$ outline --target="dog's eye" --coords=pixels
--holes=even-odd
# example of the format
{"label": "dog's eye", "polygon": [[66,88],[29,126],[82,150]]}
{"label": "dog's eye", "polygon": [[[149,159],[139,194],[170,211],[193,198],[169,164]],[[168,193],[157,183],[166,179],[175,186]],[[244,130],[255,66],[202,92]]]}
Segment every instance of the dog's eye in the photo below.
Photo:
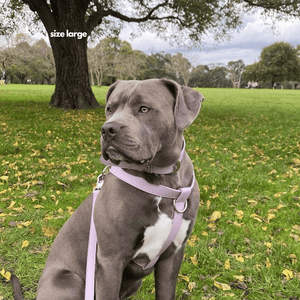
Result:
{"label": "dog's eye", "polygon": [[147,113],[150,109],[147,107],[144,106],[140,107],[140,108],[139,112],[143,113]]}
{"label": "dog's eye", "polygon": [[108,108],[107,106],[106,111],[108,114],[111,114],[112,110],[109,106]]}

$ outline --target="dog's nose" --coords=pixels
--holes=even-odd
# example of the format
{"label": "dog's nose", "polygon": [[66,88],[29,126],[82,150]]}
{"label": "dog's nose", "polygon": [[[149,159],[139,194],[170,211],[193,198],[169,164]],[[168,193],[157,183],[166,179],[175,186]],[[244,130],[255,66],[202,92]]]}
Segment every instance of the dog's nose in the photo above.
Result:
{"label": "dog's nose", "polygon": [[114,121],[110,122],[107,122],[103,125],[101,130],[102,136],[104,140],[110,139],[114,139],[113,138],[119,130],[120,130],[121,126],[118,122]]}

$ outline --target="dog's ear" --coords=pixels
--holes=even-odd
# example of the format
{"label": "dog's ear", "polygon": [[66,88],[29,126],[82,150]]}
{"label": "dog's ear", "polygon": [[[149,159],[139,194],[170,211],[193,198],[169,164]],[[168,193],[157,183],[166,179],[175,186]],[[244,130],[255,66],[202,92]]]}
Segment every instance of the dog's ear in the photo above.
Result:
{"label": "dog's ear", "polygon": [[194,120],[197,116],[201,107],[201,103],[205,100],[201,93],[188,87],[179,85],[176,81],[163,78],[161,80],[168,88],[173,94],[175,99],[174,116],[176,125],[179,130],[183,130],[189,126]]}
{"label": "dog's ear", "polygon": [[106,98],[106,102],[107,102],[110,96],[115,88],[119,82],[120,81],[117,81],[110,86],[108,92],[107,90]]}

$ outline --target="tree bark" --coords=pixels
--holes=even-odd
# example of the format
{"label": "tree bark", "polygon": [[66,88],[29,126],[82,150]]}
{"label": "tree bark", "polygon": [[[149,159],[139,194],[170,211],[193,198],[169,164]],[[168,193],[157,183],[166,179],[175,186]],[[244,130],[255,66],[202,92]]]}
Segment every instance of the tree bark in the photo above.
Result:
{"label": "tree bark", "polygon": [[[75,37],[70,37],[56,38],[52,37],[50,40],[55,61],[56,71],[56,84],[55,91],[51,98],[50,105],[53,107],[68,109],[82,109],[99,107],[91,88],[89,80],[87,56],[87,38],[78,39]],[[79,30],[73,30],[76,32],[82,32]],[[61,31],[66,33],[67,29]]]}

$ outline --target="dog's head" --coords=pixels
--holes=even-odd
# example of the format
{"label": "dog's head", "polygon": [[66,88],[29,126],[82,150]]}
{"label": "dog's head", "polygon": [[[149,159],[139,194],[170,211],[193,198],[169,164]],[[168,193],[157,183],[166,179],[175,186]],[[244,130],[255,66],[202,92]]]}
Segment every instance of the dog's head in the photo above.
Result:
{"label": "dog's head", "polygon": [[116,164],[123,160],[127,162],[139,164],[152,163],[156,166],[159,161],[160,166],[169,165],[173,163],[178,157],[178,145],[180,150],[183,130],[191,124],[198,114],[202,103],[204,99],[200,93],[190,88],[180,85],[172,80],[164,79],[151,79],[143,81],[119,81],[113,84],[109,89],[106,98],[106,117],[107,121],[103,124],[101,132],[102,155],[106,160],[109,159]]}

